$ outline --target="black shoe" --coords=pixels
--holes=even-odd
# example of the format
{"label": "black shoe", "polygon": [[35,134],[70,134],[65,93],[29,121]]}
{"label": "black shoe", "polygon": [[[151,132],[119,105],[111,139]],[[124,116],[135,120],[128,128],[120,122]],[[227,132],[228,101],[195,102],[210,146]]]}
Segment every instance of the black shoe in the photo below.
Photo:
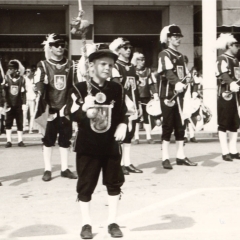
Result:
{"label": "black shoe", "polygon": [[162,160],[162,165],[164,169],[173,169],[173,168],[169,160],[167,159],[163,161]]}
{"label": "black shoe", "polygon": [[233,161],[233,160],[230,154],[225,154],[227,155],[222,155],[222,159],[226,161]]}
{"label": "black shoe", "polygon": [[128,172],[133,173],[143,173],[143,171],[135,167],[134,165],[130,164],[130,165],[125,167]]}
{"label": "black shoe", "polygon": [[5,146],[5,148],[9,148],[12,147],[12,143],[11,142],[7,142]]}
{"label": "black shoe", "polygon": [[18,146],[21,147],[26,147],[26,146],[22,141],[18,143]]}
{"label": "black shoe", "polygon": [[92,231],[92,227],[88,224],[86,226],[85,224],[82,228],[80,235],[82,239],[92,239],[93,237]]}
{"label": "black shoe", "polygon": [[68,169],[64,170],[66,171],[61,171],[61,177],[63,177],[71,179],[77,179],[77,176]]}
{"label": "black shoe", "polygon": [[2,186],[2,183],[0,181],[0,186]]}
{"label": "black shoe", "polygon": [[125,175],[129,175],[129,171],[127,170],[125,166],[121,166],[122,168],[123,174]]}
{"label": "black shoe", "polygon": [[52,179],[51,176],[51,171],[45,171],[43,176],[42,179],[44,181],[50,181]]}
{"label": "black shoe", "polygon": [[108,228],[108,233],[112,236],[110,237],[117,238],[123,237],[123,233],[121,231],[119,227],[116,223],[113,223],[109,225]]}
{"label": "black shoe", "polygon": [[149,144],[155,144],[155,141],[151,139],[148,139],[147,142]]}
{"label": "black shoe", "polygon": [[239,153],[233,154],[230,153],[230,157],[233,159],[240,159],[240,154]]}
{"label": "black shoe", "polygon": [[191,138],[190,137],[190,142],[197,143],[199,142],[195,139],[195,137]]}
{"label": "black shoe", "polygon": [[188,138],[186,137],[184,137],[184,143],[188,143]]}
{"label": "black shoe", "polygon": [[139,139],[137,139],[132,143],[135,145],[136,145],[140,144]]}
{"label": "black shoe", "polygon": [[199,164],[190,161],[188,158],[182,159],[177,158],[176,161],[178,166],[179,165],[193,166],[197,166]]}

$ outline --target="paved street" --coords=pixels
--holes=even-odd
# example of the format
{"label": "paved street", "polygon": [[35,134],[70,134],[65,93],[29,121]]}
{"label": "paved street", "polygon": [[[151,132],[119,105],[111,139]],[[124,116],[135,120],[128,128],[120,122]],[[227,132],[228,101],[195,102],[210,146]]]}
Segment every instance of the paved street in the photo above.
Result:
{"label": "paved street", "polygon": [[[142,139],[141,144],[133,146],[132,151],[133,163],[141,168],[145,173],[141,174],[132,174],[126,177],[126,182],[122,189],[123,193],[119,211],[119,223],[124,234],[124,239],[131,240],[238,240],[240,235],[240,202],[240,161],[228,162],[221,161],[220,146],[216,139],[201,139],[198,144],[190,143],[185,146],[187,156],[198,163],[198,167],[176,166],[174,157],[176,148],[174,143],[170,144],[170,154],[174,169],[169,171],[162,168],[160,160],[161,156],[160,144],[148,145]],[[55,240],[71,240],[80,239],[81,216],[76,198],[76,180],[65,179],[60,177],[60,164],[58,147],[55,147],[53,154],[53,180],[49,182],[42,182],[43,164],[40,137],[24,135],[27,148],[20,148],[15,145],[8,149],[4,149],[5,142],[0,141],[0,180],[3,185],[0,189],[0,239]],[[108,212],[106,191],[99,180],[91,205],[94,239],[98,240],[111,239],[106,230],[106,223]],[[70,169],[75,171],[75,153],[70,152]]]}

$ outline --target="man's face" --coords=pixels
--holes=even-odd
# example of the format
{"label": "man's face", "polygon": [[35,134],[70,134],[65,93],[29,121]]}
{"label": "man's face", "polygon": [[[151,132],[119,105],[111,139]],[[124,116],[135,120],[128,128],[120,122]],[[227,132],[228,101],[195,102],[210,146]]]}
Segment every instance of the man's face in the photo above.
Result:
{"label": "man's face", "polygon": [[170,48],[171,46],[175,47],[179,47],[180,46],[182,37],[178,36],[170,36],[172,37],[168,37],[169,44]]}
{"label": "man's face", "polygon": [[125,58],[129,58],[131,54],[132,50],[132,46],[129,44],[128,44],[124,46],[119,49],[119,54],[123,56]]}
{"label": "man's face", "polygon": [[108,57],[104,57],[99,59],[93,60],[95,61],[90,64],[90,70],[93,70],[93,72],[96,76],[98,79],[105,80],[112,76],[112,69],[114,65],[114,60],[112,58]]}
{"label": "man's face", "polygon": [[144,68],[145,66],[145,57],[143,56],[139,57],[138,57],[136,61],[136,65],[137,63],[136,67],[139,68]]}
{"label": "man's face", "polygon": [[234,56],[236,56],[239,50],[240,46],[238,43],[233,43],[228,46],[231,52]]}
{"label": "man's face", "polygon": [[25,72],[26,72],[26,76],[29,77],[31,77],[33,73],[32,73],[31,69],[29,69],[27,68]]}
{"label": "man's face", "polygon": [[56,56],[63,56],[65,47],[65,44],[61,42],[57,43],[59,42],[51,44],[50,48],[53,55]]}
{"label": "man's face", "polygon": [[16,74],[18,70],[14,68],[10,67],[8,69],[10,75],[15,75]]}

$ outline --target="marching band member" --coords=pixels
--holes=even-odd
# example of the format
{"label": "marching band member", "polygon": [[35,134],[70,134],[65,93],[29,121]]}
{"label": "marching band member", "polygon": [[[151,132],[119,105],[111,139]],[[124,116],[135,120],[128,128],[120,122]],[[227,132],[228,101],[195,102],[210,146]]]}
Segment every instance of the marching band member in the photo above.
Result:
{"label": "marching band member", "polygon": [[[171,134],[173,130],[175,135],[177,146],[177,154],[176,159],[177,165],[197,166],[197,164],[190,161],[185,155],[183,147],[184,145],[184,135],[185,127],[182,121],[182,112],[181,105],[183,105],[183,101],[185,86],[181,81],[186,75],[186,70],[183,55],[177,50],[181,43],[181,39],[183,36],[179,27],[175,25],[171,25],[163,28],[160,35],[160,39],[161,43],[166,45],[169,47],[161,52],[160,51],[159,58],[158,72],[161,76],[161,80],[159,86],[159,92],[163,118],[162,127],[163,131],[162,138],[162,164],[164,168],[168,169],[172,169],[172,166],[169,160],[169,151],[168,151]],[[175,105],[172,107],[166,106],[164,99],[171,99],[174,94],[175,90],[178,94]]]}
{"label": "marching band member", "polygon": [[123,153],[122,156],[122,168],[125,175],[129,175],[129,173],[142,173],[143,171],[135,167],[131,162],[130,154],[131,150],[131,141],[134,135],[136,124],[140,113],[139,110],[139,94],[137,86],[137,81],[138,77],[136,74],[135,67],[130,63],[130,58],[132,51],[132,47],[130,43],[127,39],[123,38],[116,38],[108,47],[114,52],[118,54],[118,59],[113,70],[113,76],[114,80],[120,83],[124,87],[125,93],[125,100],[128,110],[129,120],[128,129],[125,140],[123,141],[122,148]]}
{"label": "marching band member", "polygon": [[[151,138],[151,127],[149,123],[149,116],[146,110],[146,106],[147,104],[151,99],[151,92],[153,95],[155,100],[159,102],[159,97],[157,91],[157,81],[155,77],[152,73],[150,68],[146,68],[145,65],[145,56],[141,53],[135,52],[131,61],[131,63],[135,66],[136,70],[136,73],[139,77],[138,86],[140,101],[141,107],[142,107],[144,127],[145,128],[147,141],[150,145],[155,143]],[[139,144],[139,123],[136,124],[135,135],[135,144]]]}
{"label": "marching band member", "polygon": [[[225,52],[217,58],[217,64],[216,75],[219,81],[218,82],[218,131],[219,137],[222,153],[222,159],[226,161],[231,161],[234,159],[240,159],[240,155],[237,149],[237,131],[239,127],[239,114],[238,110],[239,104],[239,86],[236,82],[240,80],[240,69],[238,60],[236,56],[239,50],[239,46],[236,40],[233,35],[229,34],[221,34],[217,40],[217,49],[221,49]],[[229,146],[227,140],[227,130],[229,133]],[[226,93],[228,99],[223,98]]]}
{"label": "marching band member", "polygon": [[[93,51],[88,57],[89,61],[89,72],[91,72],[91,79],[82,82],[78,82],[70,95],[71,97],[65,110],[65,114],[78,123],[78,134],[75,143],[77,170],[79,176],[77,186],[78,198],[82,215],[82,228],[80,236],[84,239],[89,239],[93,238],[90,214],[90,203],[93,193],[98,181],[99,175],[102,169],[103,179],[103,184],[107,187],[109,207],[108,228],[109,234],[113,237],[122,237],[123,235],[116,222],[116,218],[121,189],[124,182],[124,177],[121,165],[121,146],[119,142],[124,140],[126,134],[128,118],[127,119],[123,87],[119,84],[113,81],[106,81],[112,74],[112,69],[118,56],[108,49],[105,48]],[[88,92],[90,87],[90,95]]]}
{"label": "marching band member", "polygon": [[67,95],[69,90],[72,86],[72,79],[68,78],[69,71],[73,68],[73,62],[65,58],[64,55],[65,41],[61,36],[54,34],[50,34],[44,42],[44,47],[46,60],[38,62],[37,69],[35,76],[35,82],[37,90],[41,96],[45,100],[49,107],[46,130],[43,139],[43,154],[45,169],[42,179],[44,181],[51,181],[51,162],[52,148],[55,144],[58,133],[59,135],[58,141],[61,161],[61,176],[72,179],[76,179],[78,177],[68,169],[68,154],[71,143],[72,131],[72,123],[63,116],[63,109],[66,103]]}
{"label": "marching band member", "polygon": [[23,134],[23,112],[26,108],[26,96],[25,81],[23,77],[24,72],[24,68],[20,61],[14,59],[9,62],[8,67],[8,71],[6,75],[5,74],[5,79],[3,85],[3,89],[5,93],[6,109],[6,128],[7,142],[5,148],[12,147],[11,136],[12,129],[14,118],[17,124],[18,142],[18,147],[26,147],[24,143],[22,138]]}

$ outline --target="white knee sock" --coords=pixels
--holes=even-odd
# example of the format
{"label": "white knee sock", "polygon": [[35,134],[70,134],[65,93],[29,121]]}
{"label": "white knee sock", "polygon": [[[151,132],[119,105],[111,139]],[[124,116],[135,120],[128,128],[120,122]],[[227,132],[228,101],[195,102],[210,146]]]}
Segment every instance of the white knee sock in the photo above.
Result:
{"label": "white knee sock", "polygon": [[176,157],[180,159],[185,159],[184,148],[184,141],[176,141],[177,148],[177,152]]}
{"label": "white knee sock", "polygon": [[17,131],[18,135],[18,143],[20,143],[22,141],[23,131]]}
{"label": "white knee sock", "polygon": [[151,129],[150,124],[144,124],[144,128],[146,132],[146,136],[147,140],[150,140],[151,138]]}
{"label": "white knee sock", "polygon": [[108,225],[114,223],[116,223],[117,214],[118,210],[119,199],[120,195],[112,196],[109,195],[108,198],[109,210],[108,221]]}
{"label": "white knee sock", "polygon": [[51,161],[52,151],[52,147],[49,147],[43,146],[43,154],[45,169],[45,171],[51,171]]}
{"label": "white knee sock", "polygon": [[135,139],[136,141],[136,139],[139,140],[139,131],[140,125],[138,122],[136,125],[134,137]]}
{"label": "white knee sock", "polygon": [[167,160],[165,159],[169,159],[169,150],[168,152],[169,145],[169,141],[167,141],[163,140],[162,143],[162,161]]}
{"label": "white knee sock", "polygon": [[220,144],[221,145],[222,155],[230,154],[229,153],[227,138],[227,133],[225,132],[220,131],[218,132],[219,136]]}
{"label": "white knee sock", "polygon": [[191,123],[188,124],[189,133],[189,137],[192,138],[194,137],[194,130]]}
{"label": "white knee sock", "polygon": [[6,132],[7,142],[11,142],[11,134],[12,130],[10,129],[11,130],[6,130]]}
{"label": "white knee sock", "polygon": [[92,223],[91,224],[90,211],[90,202],[85,202],[79,201],[81,214],[82,218],[82,226],[86,225],[87,224],[91,225]]}
{"label": "white knee sock", "polygon": [[238,153],[237,146],[237,141],[238,133],[236,132],[229,132],[229,151],[231,154],[235,154]]}
{"label": "white knee sock", "polygon": [[68,167],[68,160],[69,148],[65,148],[59,147],[60,152],[61,164],[61,171],[65,171]]}
{"label": "white knee sock", "polygon": [[122,143],[122,162],[121,164],[125,166],[129,166],[131,164],[130,155],[131,144],[124,143],[123,145]]}

